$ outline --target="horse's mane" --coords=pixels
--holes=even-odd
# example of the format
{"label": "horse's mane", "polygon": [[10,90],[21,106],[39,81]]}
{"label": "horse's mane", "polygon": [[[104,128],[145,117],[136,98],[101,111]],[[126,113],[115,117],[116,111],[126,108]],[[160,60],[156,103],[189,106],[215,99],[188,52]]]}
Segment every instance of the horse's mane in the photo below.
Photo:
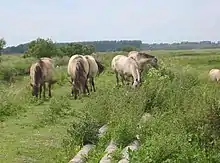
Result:
{"label": "horse's mane", "polygon": [[138,54],[147,58],[155,58],[155,56],[142,52],[138,52]]}

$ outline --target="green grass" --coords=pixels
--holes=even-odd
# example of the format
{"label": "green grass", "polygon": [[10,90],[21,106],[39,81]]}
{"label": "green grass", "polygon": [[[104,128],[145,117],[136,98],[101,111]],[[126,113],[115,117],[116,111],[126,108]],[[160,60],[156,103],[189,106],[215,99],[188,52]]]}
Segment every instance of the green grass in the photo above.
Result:
{"label": "green grass", "polygon": [[[55,57],[55,64],[61,66],[57,71],[58,84],[55,84],[52,89],[52,98],[44,101],[34,99],[31,95],[29,84],[29,77],[24,74],[12,74],[15,80],[10,84],[3,82],[0,85],[0,112],[1,128],[0,137],[1,141],[0,146],[0,162],[4,163],[43,162],[47,163],[54,162],[60,163],[69,161],[78,151],[81,146],[86,142],[92,142],[98,144],[89,154],[88,162],[93,163],[98,162],[104,154],[104,151],[111,139],[117,140],[119,149],[121,149],[130,143],[134,138],[136,134],[140,135],[141,146],[139,150],[130,154],[131,162],[219,162],[220,126],[220,96],[219,85],[208,80],[207,72],[212,68],[218,68],[218,64],[220,60],[220,50],[208,50],[166,51],[152,51],[159,59],[161,69],[157,71],[153,69],[143,75],[145,80],[141,87],[134,90],[127,86],[118,88],[114,86],[116,83],[115,76],[110,68],[111,59],[118,53],[102,53],[98,55],[106,67],[105,72],[95,79],[97,92],[93,92],[88,96],[75,100],[70,95],[70,86],[66,79],[66,68],[67,58],[59,59]],[[10,71],[12,67],[18,70],[21,66],[23,70],[35,59],[31,58],[22,58],[22,56],[11,56],[3,55],[0,68],[4,68],[5,72]],[[137,125],[142,115],[145,111],[153,115],[153,119],[142,127],[142,129],[137,129]],[[103,138],[98,140],[96,135],[98,128],[107,123],[109,126],[109,130]],[[120,150],[117,150],[114,155],[114,163],[120,159]],[[1,81],[11,81],[3,78],[4,74],[0,75]]]}

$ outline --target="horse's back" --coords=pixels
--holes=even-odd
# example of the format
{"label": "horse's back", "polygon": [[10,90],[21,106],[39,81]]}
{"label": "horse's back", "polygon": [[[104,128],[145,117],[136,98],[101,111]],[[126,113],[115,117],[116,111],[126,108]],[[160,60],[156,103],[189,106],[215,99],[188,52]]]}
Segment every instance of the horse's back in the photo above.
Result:
{"label": "horse's back", "polygon": [[220,79],[220,69],[211,69],[209,72],[209,76],[212,81],[219,81]]}
{"label": "horse's back", "polygon": [[135,60],[126,56],[122,55],[118,55],[114,57],[112,61],[112,69],[115,71],[117,71],[121,73],[125,73],[129,74],[131,71],[131,69],[135,69],[139,67],[138,66]]}
{"label": "horse's back", "polygon": [[128,53],[128,57],[132,57],[136,58],[139,52],[137,51],[131,51]]}

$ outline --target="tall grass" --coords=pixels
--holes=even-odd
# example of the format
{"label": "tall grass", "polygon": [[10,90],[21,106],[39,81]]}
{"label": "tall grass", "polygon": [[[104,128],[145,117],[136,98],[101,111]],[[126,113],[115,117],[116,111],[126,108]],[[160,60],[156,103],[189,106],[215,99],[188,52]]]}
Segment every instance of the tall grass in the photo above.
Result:
{"label": "tall grass", "polygon": [[[101,89],[97,95],[93,97],[89,103],[85,107],[83,111],[90,115],[96,121],[100,124],[108,123],[110,128],[107,137],[108,141],[105,139],[100,140],[97,147],[93,150],[89,157],[90,162],[97,162],[103,155],[104,150],[111,138],[115,140],[121,149],[130,143],[134,139],[136,134],[140,135],[141,146],[139,150],[130,154],[131,158],[131,162],[215,162],[219,161],[219,142],[220,144],[219,133],[220,119],[219,112],[220,105],[219,101],[220,93],[217,88],[216,85],[205,80],[200,79],[193,68],[187,67],[174,72],[167,67],[163,67],[159,71],[151,69],[145,76],[145,82],[140,88],[133,90],[127,87],[121,88],[114,88],[107,90]],[[141,116],[145,112],[149,112],[154,118],[143,126],[140,130],[136,129]],[[76,140],[76,137],[71,138]]]}
{"label": "tall grass", "polygon": [[[55,59],[56,65],[63,65],[57,69],[58,84],[54,86],[56,94],[50,100],[44,101],[34,99],[31,95],[28,85],[28,79],[21,74],[22,80],[9,85],[3,84],[0,85],[0,120],[7,122],[8,119],[23,113],[28,110],[41,109],[38,117],[33,129],[39,130],[44,128],[46,130],[58,125],[69,126],[67,130],[60,139],[62,140],[62,144],[58,148],[53,147],[57,153],[52,157],[54,162],[66,162],[70,160],[84,144],[89,143],[96,144],[96,147],[90,152],[88,162],[98,162],[104,154],[104,151],[111,139],[115,140],[119,148],[122,149],[134,140],[136,135],[139,134],[141,147],[136,152],[130,152],[130,162],[215,162],[219,162],[220,128],[220,96],[219,85],[208,81],[207,78],[207,73],[209,69],[217,65],[219,59],[218,55],[206,52],[202,56],[198,56],[198,52],[192,56],[188,55],[193,51],[181,52],[173,52],[176,57],[170,57],[171,52],[167,52],[168,57],[163,51],[154,52],[158,56],[160,64],[160,70],[151,69],[143,75],[144,81],[141,87],[133,89],[128,86],[119,87],[115,87],[116,78],[110,68],[111,59],[119,53],[98,54],[98,58],[103,62],[106,67],[104,73],[96,79],[97,92],[92,92],[90,96],[77,100],[71,99],[68,94],[70,86],[68,85],[66,71],[67,58],[59,59]],[[154,117],[140,128],[137,127],[141,117],[146,111]],[[109,129],[106,135],[99,140],[97,136],[98,130],[103,124],[108,124]],[[119,149],[114,154],[113,161],[117,162],[121,158]],[[24,65],[19,65],[25,67],[25,63],[31,63],[25,59]],[[8,65],[4,65],[6,70]],[[42,151],[38,149],[40,154]]]}

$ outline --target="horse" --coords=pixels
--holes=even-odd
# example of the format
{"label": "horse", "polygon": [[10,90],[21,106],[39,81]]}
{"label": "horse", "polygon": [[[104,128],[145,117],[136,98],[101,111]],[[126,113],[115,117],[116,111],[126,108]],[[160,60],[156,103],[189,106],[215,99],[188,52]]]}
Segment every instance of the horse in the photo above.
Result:
{"label": "horse", "polygon": [[160,68],[159,67],[158,65],[158,61],[157,57],[154,56],[143,52],[134,51],[130,51],[128,54],[128,57],[131,58],[135,59],[138,64],[140,73],[141,75],[143,71],[147,69],[146,68],[147,64],[149,64],[156,69]]}
{"label": "horse", "polygon": [[101,74],[104,70],[104,66],[94,57],[91,55],[85,55],[85,57],[87,60],[89,64],[89,71],[88,80],[90,84],[91,90],[90,88],[91,93],[93,89],[94,92],[96,92],[94,80],[95,76],[97,76]]}
{"label": "horse", "polygon": [[209,72],[209,76],[212,82],[213,81],[219,82],[220,78],[220,69],[211,69]]}
{"label": "horse", "polygon": [[85,95],[86,93],[86,89],[89,95],[89,91],[87,83],[89,72],[89,64],[87,60],[84,56],[76,54],[76,55],[71,56],[71,57],[69,60],[67,70],[68,74],[71,78],[71,80],[70,82],[72,85],[71,95],[73,96],[73,92],[75,94],[74,98],[77,99],[77,94],[80,94],[78,93],[83,92]]}
{"label": "horse", "polygon": [[114,71],[116,75],[116,79],[117,85],[119,84],[119,80],[118,75],[122,76],[121,77],[121,81],[124,86],[124,82],[125,78],[133,77],[133,83],[132,87],[135,88],[140,82],[140,74],[138,65],[136,61],[132,58],[126,57],[128,56],[121,55],[117,55],[112,59],[111,66],[112,70]]}
{"label": "horse", "polygon": [[155,56],[142,52],[135,51],[131,51],[128,53],[128,57],[131,58],[135,59],[138,64],[140,71],[140,73],[142,73],[144,69],[146,64],[149,64],[156,69],[158,69],[159,65],[158,67],[158,60]]}
{"label": "horse", "polygon": [[53,63],[51,58],[50,58],[45,57],[41,58],[36,62],[32,64],[29,70],[30,78],[30,85],[32,88],[32,95],[38,97],[38,91],[40,95],[39,96],[41,99],[42,88],[43,86],[43,95],[45,99],[45,95],[46,83],[48,83],[49,93],[49,97],[52,97],[51,92],[51,88],[52,84],[56,83],[57,81],[53,79],[54,67]]}

